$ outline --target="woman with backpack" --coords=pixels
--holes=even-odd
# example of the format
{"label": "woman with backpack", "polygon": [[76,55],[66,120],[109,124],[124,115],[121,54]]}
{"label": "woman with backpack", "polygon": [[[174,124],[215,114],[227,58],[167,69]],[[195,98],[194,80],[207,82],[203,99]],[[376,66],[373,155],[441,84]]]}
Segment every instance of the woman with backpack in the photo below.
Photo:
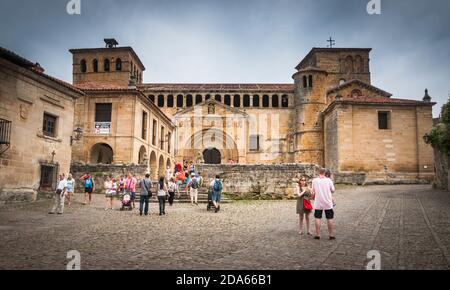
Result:
{"label": "woman with backpack", "polygon": [[310,231],[310,215],[313,209],[311,202],[312,196],[311,189],[307,185],[307,181],[306,177],[301,177],[295,191],[295,195],[297,196],[297,213],[299,216],[299,234],[302,235],[303,233],[303,221],[306,220],[306,229],[308,235],[313,235]]}
{"label": "woman with backpack", "polygon": [[84,205],[88,204],[90,205],[92,201],[92,192],[95,191],[95,184],[93,179],[90,173],[89,172],[85,172],[87,173],[80,178],[84,181],[85,200],[83,204]]}
{"label": "woman with backpack", "polygon": [[159,204],[159,215],[165,215],[165,203],[167,196],[168,189],[166,184],[164,176],[162,176],[159,178],[158,187],[157,196]]}
{"label": "woman with backpack", "polygon": [[175,182],[173,177],[169,180],[168,184],[169,200],[169,205],[172,206],[173,204],[175,193],[177,190],[177,186]]}
{"label": "woman with backpack", "polygon": [[220,204],[222,189],[223,189],[223,185],[219,175],[216,175],[215,180],[214,178],[210,185],[212,194],[212,201],[214,205],[216,214],[220,209]]}
{"label": "woman with backpack", "polygon": [[191,205],[198,205],[198,201],[197,203],[198,197],[199,180],[195,177],[195,173],[193,173],[192,172],[191,177],[187,185],[187,190],[189,190],[191,201]]}

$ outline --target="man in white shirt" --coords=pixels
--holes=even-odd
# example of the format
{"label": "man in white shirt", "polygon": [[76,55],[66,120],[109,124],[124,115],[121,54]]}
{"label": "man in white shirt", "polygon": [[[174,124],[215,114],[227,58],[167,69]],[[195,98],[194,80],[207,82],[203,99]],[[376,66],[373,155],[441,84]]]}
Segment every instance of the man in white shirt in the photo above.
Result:
{"label": "man in white shirt", "polygon": [[335,192],[335,188],[331,179],[326,177],[325,174],[326,170],[323,168],[319,168],[319,176],[313,179],[312,184],[312,192],[314,200],[314,208],[315,210],[314,215],[316,219],[315,223],[316,229],[316,234],[315,239],[320,239],[320,235],[321,221],[324,210],[326,216],[329,235],[329,240],[334,240],[335,238],[333,231],[333,220],[334,216],[333,205],[333,193]]}
{"label": "man in white shirt", "polygon": [[67,188],[67,184],[65,178],[64,180],[64,175],[59,175],[59,180],[57,188],[55,195],[55,202],[53,207],[49,214],[55,214],[57,211],[57,214],[63,214],[64,209],[65,195]]}

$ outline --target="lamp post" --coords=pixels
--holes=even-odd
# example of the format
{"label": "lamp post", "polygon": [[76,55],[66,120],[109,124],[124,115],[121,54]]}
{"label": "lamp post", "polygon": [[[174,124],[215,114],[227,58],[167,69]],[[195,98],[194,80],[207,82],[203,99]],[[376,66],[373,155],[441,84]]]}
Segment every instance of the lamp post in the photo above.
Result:
{"label": "lamp post", "polygon": [[73,141],[77,141],[81,139],[83,132],[83,130],[79,127],[78,127],[73,131],[74,133],[74,135],[70,136],[70,145],[73,145]]}

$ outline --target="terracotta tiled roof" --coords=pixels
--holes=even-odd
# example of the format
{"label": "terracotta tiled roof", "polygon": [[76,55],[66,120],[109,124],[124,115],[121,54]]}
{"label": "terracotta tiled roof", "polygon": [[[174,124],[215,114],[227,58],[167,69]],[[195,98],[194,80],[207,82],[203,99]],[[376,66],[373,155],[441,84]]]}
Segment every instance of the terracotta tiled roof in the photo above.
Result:
{"label": "terracotta tiled roof", "polygon": [[379,96],[360,96],[358,97],[350,97],[344,98],[340,101],[342,102],[349,103],[355,103],[368,104],[366,103],[375,104],[385,104],[390,105],[388,104],[409,105],[432,105],[435,103],[413,100],[405,99],[391,98]]}
{"label": "terracotta tiled roof", "polygon": [[330,89],[327,92],[327,94],[338,92],[340,90],[348,87],[352,85],[353,84],[355,84],[365,88],[376,92],[377,93],[386,97],[388,97],[392,96],[392,94],[376,87],[372,85],[356,79],[354,79],[349,81]]}
{"label": "terracotta tiled roof", "polygon": [[9,50],[2,47],[0,47],[0,57],[9,61],[21,67],[28,69],[41,76],[58,84],[75,92],[80,94],[84,94],[83,92],[76,88],[72,85],[68,83],[48,75],[44,73],[44,69],[37,63],[34,63],[29,60],[24,58]]}
{"label": "terracotta tiled roof", "polygon": [[144,84],[138,85],[139,89],[147,91],[250,91],[254,92],[265,91],[294,91],[294,84],[258,84],[254,83],[242,84],[207,84],[209,83],[201,84],[192,84],[170,83],[158,83],[153,84]]}
{"label": "terracotta tiled roof", "polygon": [[135,88],[131,88],[127,86],[123,86],[115,84],[109,83],[89,82],[84,83],[75,85],[78,89],[85,91],[124,91],[135,90]]}
{"label": "terracotta tiled roof", "polygon": [[391,106],[432,106],[437,103],[421,101],[405,99],[392,98],[380,96],[360,96],[358,97],[345,97],[340,100],[336,100],[331,103],[324,112],[324,115],[328,113],[338,104],[342,104],[365,105],[373,105],[384,106],[382,105]]}

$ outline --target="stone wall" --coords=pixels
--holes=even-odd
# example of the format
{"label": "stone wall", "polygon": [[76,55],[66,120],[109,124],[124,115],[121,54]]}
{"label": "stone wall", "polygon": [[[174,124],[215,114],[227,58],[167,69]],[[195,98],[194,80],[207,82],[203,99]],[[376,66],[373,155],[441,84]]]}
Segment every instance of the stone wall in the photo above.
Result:
{"label": "stone wall", "polygon": [[83,183],[80,179],[84,174],[86,172],[90,172],[93,177],[96,187],[95,193],[105,193],[103,186],[104,182],[109,175],[111,175],[115,178],[119,178],[122,174],[125,178],[129,172],[133,172],[138,180],[144,177],[147,172],[147,165],[112,165],[106,164],[86,165],[75,163],[71,163],[71,172],[76,181],[75,192],[84,192]]}
{"label": "stone wall", "polygon": [[290,198],[294,197],[294,190],[299,177],[302,175],[307,176],[310,180],[315,174],[318,167],[313,164],[281,164],[277,165],[199,165],[197,169],[201,172],[206,182],[209,182],[218,173],[223,180],[223,191],[228,194],[235,195],[236,197],[247,198],[275,199]]}
{"label": "stone wall", "polygon": [[[67,173],[70,167],[71,151],[70,136],[73,136],[74,99],[80,96],[79,92],[70,89],[28,69],[16,65],[0,57],[0,118],[11,122],[10,147],[0,155],[0,203],[11,201],[32,201],[36,199],[38,190],[53,190],[56,186],[56,176],[60,173]],[[54,133],[51,137],[43,133],[43,125],[44,113],[55,117]],[[41,179],[43,168],[52,168],[53,172],[47,176],[54,176],[45,182]]]}
{"label": "stone wall", "polygon": [[449,188],[449,176],[448,172],[449,166],[449,155],[441,152],[439,150],[435,149],[434,150],[435,172],[435,176],[433,184],[434,187],[444,190],[448,190]]}
{"label": "stone wall", "polygon": [[[427,181],[431,182],[433,178],[433,165],[432,148],[424,142],[423,137],[427,130],[431,130],[431,106],[424,107],[406,106],[375,106],[339,104],[325,116],[325,128],[332,128],[333,123],[337,123],[337,129],[331,130],[325,130],[326,152],[326,161],[325,166],[335,172],[366,172],[366,182],[383,183],[410,183]],[[378,130],[378,111],[390,111],[390,130]],[[336,147],[337,153],[329,154]]]}

